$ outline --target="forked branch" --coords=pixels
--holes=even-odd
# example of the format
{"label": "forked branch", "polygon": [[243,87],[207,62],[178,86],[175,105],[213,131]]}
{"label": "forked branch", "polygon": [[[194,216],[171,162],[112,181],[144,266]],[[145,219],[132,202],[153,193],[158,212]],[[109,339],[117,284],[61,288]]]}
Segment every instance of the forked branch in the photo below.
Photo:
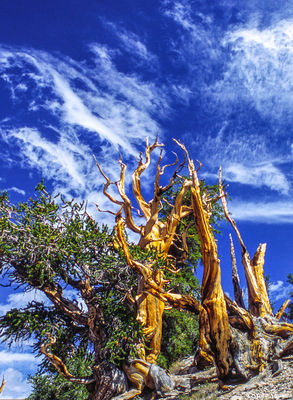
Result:
{"label": "forked branch", "polygon": [[[141,230],[134,222],[132,214],[132,208],[131,203],[129,199],[126,195],[124,185],[125,187],[125,174],[126,166],[120,158],[119,162],[121,170],[120,174],[120,178],[118,182],[112,182],[103,171],[96,159],[95,159],[97,167],[104,178],[105,178],[106,182],[104,186],[103,191],[104,195],[113,203],[120,206],[120,208],[123,208],[125,214],[127,226],[133,231],[137,233],[141,233]],[[123,201],[116,199],[107,191],[111,184],[116,186],[121,197]],[[98,210],[99,210],[98,204],[96,205]],[[113,214],[116,215],[116,213]]]}
{"label": "forked branch", "polygon": [[[119,243],[119,247],[122,249],[127,261],[128,265],[133,269],[138,272],[143,276],[145,283],[146,291],[160,300],[171,305],[175,308],[188,310],[198,314],[202,306],[200,304],[193,296],[177,294],[167,292],[163,289],[163,285],[158,284],[154,279],[152,275],[152,266],[138,262],[139,261],[134,260],[129,250],[128,244],[127,244],[123,230],[124,228],[124,224],[123,219],[120,212],[116,218],[116,229],[117,239]],[[163,279],[163,283],[168,283],[169,281]]]}
{"label": "forked branch", "polygon": [[142,195],[141,190],[141,186],[140,177],[143,172],[147,169],[150,164],[151,154],[156,148],[165,146],[162,144],[158,143],[158,137],[151,147],[148,142],[148,137],[146,140],[145,162],[142,161],[142,155],[140,152],[140,158],[138,162],[138,166],[135,170],[132,175],[132,183],[134,195],[139,206],[146,220],[148,220],[151,215],[150,210],[150,206],[145,200]]}

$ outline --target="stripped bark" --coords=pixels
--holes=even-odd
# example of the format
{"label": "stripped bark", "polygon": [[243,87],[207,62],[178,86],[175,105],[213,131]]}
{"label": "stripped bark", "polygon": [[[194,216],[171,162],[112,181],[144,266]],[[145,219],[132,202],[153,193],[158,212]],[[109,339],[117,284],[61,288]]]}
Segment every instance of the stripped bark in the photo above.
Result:
{"label": "stripped bark", "polygon": [[219,175],[219,188],[225,215],[228,221],[230,222],[236,233],[242,250],[242,262],[244,269],[247,283],[249,310],[253,315],[258,316],[272,315],[272,312],[264,279],[263,272],[264,255],[266,248],[266,244],[260,244],[252,260],[250,260],[250,257],[239,231],[235,222],[229,214],[226,200],[222,185],[221,172],[220,168]]}
{"label": "stripped bark", "polygon": [[240,281],[237,266],[236,260],[235,253],[232,236],[233,235],[229,234],[231,247],[231,251],[232,269],[232,279],[234,291],[234,297],[236,304],[240,307],[245,308],[243,297],[243,291],[240,286]]}
{"label": "stripped bark", "polygon": [[185,146],[176,141],[185,153],[188,161],[189,172],[192,180],[191,197],[194,218],[197,231],[200,239],[204,268],[201,290],[202,298],[202,307],[200,319],[200,334],[199,347],[205,351],[208,349],[209,357],[211,353],[218,369],[218,375],[221,380],[225,380],[230,374],[232,363],[232,358],[229,350],[231,338],[231,334],[229,324],[224,295],[221,284],[220,263],[216,243],[209,220],[211,215],[210,210],[210,204],[203,202],[200,190],[200,185],[193,161],[190,158]]}
{"label": "stripped bark", "polygon": [[[169,254],[170,249],[174,241],[177,227],[181,219],[191,213],[191,208],[182,204],[184,195],[191,184],[190,180],[185,180],[172,206],[171,211],[165,221],[159,220],[159,214],[163,194],[173,186],[178,172],[183,166],[185,162],[178,165],[178,156],[173,164],[161,166],[162,158],[162,151],[157,162],[153,198],[150,202],[146,202],[141,191],[141,174],[149,167],[152,153],[155,149],[163,146],[157,140],[150,146],[147,139],[144,162],[141,154],[136,168],[132,175],[132,184],[133,192],[141,213],[146,221],[144,225],[137,226],[134,221],[132,210],[134,209],[129,198],[126,194],[125,187],[125,176],[126,166],[120,159],[119,163],[121,169],[119,181],[114,183],[105,175],[97,161],[96,162],[100,172],[106,180],[104,187],[104,193],[111,202],[120,206],[120,210],[116,213],[116,224],[120,239],[119,245],[125,250],[126,258],[129,265],[143,275],[139,280],[136,303],[138,309],[137,320],[141,323],[147,344],[144,350],[141,346],[140,356],[150,362],[155,363],[160,352],[162,331],[162,317],[165,306],[159,295],[155,297],[149,290],[150,281],[160,293],[167,282],[164,278],[164,270],[157,272],[152,263],[138,268],[134,265],[122,234],[124,223],[127,228],[140,235],[138,244],[141,249],[147,248],[156,250],[159,256],[165,260],[165,266],[168,271],[172,270]],[[160,180],[166,168],[171,166],[176,167],[167,185],[161,187]],[[107,191],[111,184],[116,186],[121,200],[116,199]],[[124,215],[122,224],[122,210]]]}
{"label": "stripped bark", "polygon": [[[166,187],[160,187],[159,180],[166,166],[161,167],[162,154],[158,160],[153,199],[147,203],[141,193],[140,177],[149,165],[152,151],[161,145],[156,141],[152,146],[146,145],[145,163],[141,157],[132,177],[132,182],[134,194],[146,223],[138,227],[133,221],[131,202],[125,193],[124,184],[126,166],[120,161],[121,171],[120,180],[116,185],[122,201],[114,199],[106,190],[112,183],[98,167],[106,180],[104,192],[111,201],[121,207],[116,214],[116,224],[117,244],[124,252],[128,265],[140,275],[140,284],[136,299],[138,306],[138,318],[141,322],[146,336],[151,345],[151,350],[146,359],[154,363],[159,353],[161,325],[164,303],[180,309],[186,309],[199,314],[200,329],[199,348],[195,358],[198,367],[213,363],[216,365],[219,382],[228,382],[232,379],[246,380],[263,370],[274,359],[293,352],[292,338],[293,332],[293,325],[278,321],[288,304],[286,302],[274,318],[272,311],[263,274],[264,257],[266,248],[266,244],[260,244],[255,254],[251,259],[235,222],[229,214],[220,171],[219,182],[219,198],[221,198],[225,215],[235,231],[242,249],[242,263],[244,268],[248,291],[248,310],[245,309],[242,292],[240,286],[233,243],[231,239],[232,274],[235,297],[235,301],[231,300],[222,292],[220,262],[218,255],[217,245],[210,222],[212,204],[216,199],[209,199],[205,193],[201,193],[200,184],[195,167],[184,145],[175,141],[184,152],[189,170],[190,178],[185,180],[179,193],[174,202],[167,220],[163,222],[158,219],[162,194],[172,186],[177,172],[177,168]],[[168,266],[169,252],[174,240],[176,229],[180,220],[191,213],[193,214],[195,226],[200,240],[204,269],[201,290],[202,299],[200,304],[193,297],[166,292],[165,288],[167,282],[164,278],[164,271],[153,268],[153,262],[142,263],[132,258],[124,233],[124,226],[140,234],[139,247],[144,248],[155,248],[160,256],[166,260],[166,269]],[[190,189],[190,207],[182,206],[182,200],[188,189]],[[142,353],[141,358],[146,357]]]}
{"label": "stripped bark", "polygon": [[266,244],[260,244],[254,256],[251,261],[249,254],[238,229],[236,223],[229,214],[221,177],[221,169],[219,175],[219,186],[224,212],[227,219],[231,224],[235,231],[239,241],[242,251],[242,262],[244,269],[247,283],[248,293],[248,311],[244,310],[237,305],[226,299],[229,316],[230,325],[233,327],[232,332],[232,343],[234,364],[236,375],[244,379],[248,379],[252,376],[261,371],[274,359],[279,357],[289,348],[291,352],[291,345],[285,345],[283,339],[292,337],[293,333],[293,324],[282,323],[278,321],[288,304],[286,301],[274,318],[270,303],[263,273],[264,257],[266,248]]}
{"label": "stripped bark", "polygon": [[276,314],[275,317],[275,318],[279,320],[283,315],[283,314],[285,311],[290,302],[290,299],[287,299],[283,304]]}

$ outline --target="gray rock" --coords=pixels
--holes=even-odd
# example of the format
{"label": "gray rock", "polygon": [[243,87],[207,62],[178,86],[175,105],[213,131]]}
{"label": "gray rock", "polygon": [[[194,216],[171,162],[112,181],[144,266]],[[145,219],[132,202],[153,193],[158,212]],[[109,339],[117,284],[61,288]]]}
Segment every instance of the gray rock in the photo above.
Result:
{"label": "gray rock", "polygon": [[165,370],[154,364],[151,364],[149,374],[153,381],[155,386],[155,389],[158,395],[162,397],[167,393],[173,390],[175,386],[175,384],[172,378],[167,374]]}

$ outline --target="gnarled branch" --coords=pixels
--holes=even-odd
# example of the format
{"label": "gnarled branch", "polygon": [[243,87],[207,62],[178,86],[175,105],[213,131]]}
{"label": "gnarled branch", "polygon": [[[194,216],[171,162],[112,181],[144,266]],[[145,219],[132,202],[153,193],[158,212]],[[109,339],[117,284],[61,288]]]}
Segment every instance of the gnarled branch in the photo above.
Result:
{"label": "gnarled branch", "polygon": [[62,376],[71,382],[79,384],[88,384],[93,383],[96,381],[92,378],[88,377],[76,377],[69,373],[66,366],[61,359],[52,353],[48,350],[49,346],[50,346],[56,343],[56,338],[48,333],[49,340],[50,338],[50,343],[44,344],[41,345],[40,349],[41,353],[43,353],[50,362]]}
{"label": "gnarled branch", "polygon": [[41,289],[46,295],[59,310],[64,313],[68,316],[74,321],[78,322],[78,323],[83,325],[87,325],[87,319],[78,306],[73,302],[63,297],[62,292],[62,288],[59,286],[52,285],[50,286],[45,286]]}

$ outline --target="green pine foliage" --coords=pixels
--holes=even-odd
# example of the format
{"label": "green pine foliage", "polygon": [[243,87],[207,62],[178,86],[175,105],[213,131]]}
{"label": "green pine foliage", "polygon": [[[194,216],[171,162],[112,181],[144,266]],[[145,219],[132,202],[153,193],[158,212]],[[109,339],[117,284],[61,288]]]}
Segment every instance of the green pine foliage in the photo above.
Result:
{"label": "green pine foliage", "polygon": [[[128,299],[135,298],[137,287],[137,275],[129,268],[121,251],[117,250],[114,244],[116,236],[105,226],[99,227],[95,221],[87,214],[85,204],[66,200],[60,196],[50,196],[41,182],[36,189],[35,197],[16,205],[11,204],[6,193],[0,193],[0,273],[10,281],[11,287],[27,291],[36,289],[48,295],[47,302],[33,301],[21,309],[13,309],[0,318],[0,337],[10,345],[16,341],[32,340],[35,354],[40,355],[40,346],[48,340],[48,334],[56,337],[56,343],[50,346],[50,351],[62,360],[72,374],[78,376],[91,376],[94,356],[94,345],[89,334],[88,325],[82,321],[87,318],[87,305],[92,303],[101,314],[98,327],[103,331],[102,352],[99,356],[99,361],[105,360],[119,366],[127,356],[136,357],[135,345],[142,336],[141,328],[137,322],[135,305]],[[200,286],[195,274],[201,256],[199,239],[193,223],[193,216],[190,214],[178,224],[176,242],[170,252],[176,260],[175,266],[178,270],[177,274],[166,272],[165,277],[171,281],[167,289],[177,293],[188,294],[200,299]],[[176,310],[164,312],[162,348],[158,363],[167,369],[175,360],[194,353],[198,338],[198,320],[196,316]],[[87,395],[84,387],[69,382],[59,374],[45,358],[40,359],[38,374],[30,378],[33,388],[30,400],[45,399],[85,399]],[[133,257],[141,262],[155,261],[155,268],[163,268],[165,260],[158,257],[155,251],[143,250],[133,244],[130,248]],[[174,186],[166,193],[159,218],[166,218],[176,195],[180,189],[181,177]],[[217,230],[217,222],[222,219],[222,210],[215,201],[212,207],[212,215],[211,220]],[[217,186],[206,186],[202,181],[202,190],[207,196],[215,198],[217,190]],[[81,289],[80,282],[88,278],[92,291],[89,298]],[[47,293],[56,291],[60,296],[62,308]],[[80,319],[74,319],[70,313],[65,311],[73,309],[79,314]],[[182,202],[188,206],[188,192]],[[183,231],[186,238],[186,244],[182,240]]]}
{"label": "green pine foliage", "polygon": [[[46,373],[39,372],[29,378],[29,381],[32,386],[32,393],[27,400],[66,400],[70,399],[79,400],[86,400],[88,397],[88,393],[85,387],[82,385],[75,384],[70,382],[64,378],[54,370]],[[83,354],[75,354],[71,357],[71,361],[68,368],[70,373],[74,375],[86,376],[88,374],[93,361],[92,357],[88,358]]]}
{"label": "green pine foliage", "polygon": [[[44,187],[42,183],[37,187],[35,198],[15,206],[10,203],[6,193],[0,194],[0,264],[2,276],[6,275],[12,286],[26,290],[37,289],[41,291],[51,290],[60,293],[64,307],[75,308],[83,318],[87,318],[80,303],[85,302],[79,286],[80,281],[88,278],[94,290],[92,301],[104,312],[101,326],[105,334],[103,346],[105,359],[117,364],[128,355],[135,355],[133,348],[141,329],[135,319],[135,311],[132,304],[128,302],[126,294],[135,295],[136,276],[128,266],[113,245],[113,234],[104,226],[100,228],[87,214],[84,205],[73,201],[69,202],[58,196],[54,198],[47,193]],[[13,309],[0,318],[0,337],[10,345],[17,340],[33,339],[36,352],[47,339],[47,334],[53,334],[57,340],[51,351],[63,360],[71,351],[72,346],[76,352],[82,349],[88,357],[92,352],[92,345],[89,339],[88,326],[73,320],[68,314],[47,299],[49,303],[33,302],[21,310]],[[50,369],[46,360],[41,365]]]}
{"label": "green pine foliage", "polygon": [[157,361],[160,366],[166,369],[168,369],[172,363],[186,356],[194,354],[198,341],[199,331],[198,318],[193,314],[186,312],[181,312],[175,309],[165,311],[163,319],[163,331],[161,352]]}

